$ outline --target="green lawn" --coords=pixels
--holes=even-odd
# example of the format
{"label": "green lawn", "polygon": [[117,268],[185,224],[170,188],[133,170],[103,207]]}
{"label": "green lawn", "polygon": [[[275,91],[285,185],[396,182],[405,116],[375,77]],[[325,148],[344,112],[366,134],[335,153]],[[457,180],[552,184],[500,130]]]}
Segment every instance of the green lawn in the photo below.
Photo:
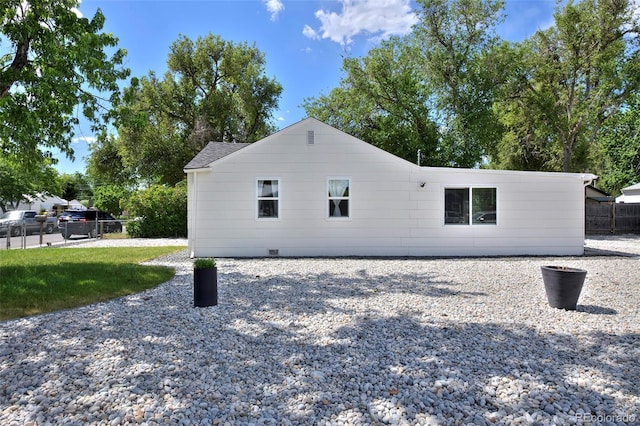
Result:
{"label": "green lawn", "polygon": [[172,278],[175,272],[173,268],[157,266],[144,266],[137,263],[185,249],[182,247],[117,247],[115,248],[45,248],[22,250],[8,250],[0,251],[0,321],[86,305],[140,292],[158,285]]}

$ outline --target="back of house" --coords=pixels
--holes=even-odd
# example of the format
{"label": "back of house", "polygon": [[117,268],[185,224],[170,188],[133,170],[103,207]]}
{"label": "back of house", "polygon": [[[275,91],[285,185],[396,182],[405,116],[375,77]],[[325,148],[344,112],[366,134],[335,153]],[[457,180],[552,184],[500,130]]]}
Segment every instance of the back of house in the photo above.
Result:
{"label": "back of house", "polygon": [[584,250],[584,187],[596,177],[588,174],[553,173],[420,167],[309,117],[253,144],[211,143],[185,167],[188,181],[188,231],[190,252],[193,257],[330,256],[484,256],[507,255],[581,255]]}

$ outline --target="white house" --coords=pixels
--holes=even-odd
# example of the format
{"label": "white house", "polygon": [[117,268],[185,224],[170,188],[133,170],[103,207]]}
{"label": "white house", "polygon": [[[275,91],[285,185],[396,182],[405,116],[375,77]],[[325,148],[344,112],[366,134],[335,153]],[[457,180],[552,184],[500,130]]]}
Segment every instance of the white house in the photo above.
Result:
{"label": "white house", "polygon": [[616,203],[640,203],[640,183],[621,189],[622,194],[616,198]]}
{"label": "white house", "polygon": [[596,176],[589,174],[553,173],[422,167],[406,161],[312,118],[307,118],[253,144],[211,143],[185,166],[188,182],[188,244],[192,257],[335,256],[477,256],[500,255],[582,255],[584,250],[585,188]]}
{"label": "white house", "polygon": [[36,210],[38,211],[45,210],[59,214],[66,210],[87,210],[79,201],[75,200],[68,201],[59,197],[42,194],[39,194],[34,197],[26,196],[18,205],[17,210]]}
{"label": "white house", "polygon": [[62,211],[64,206],[67,205],[68,201],[56,196],[54,196],[43,194],[37,194],[35,197],[25,196],[24,200],[19,203],[17,210],[38,210],[36,211],[46,210],[50,212]]}

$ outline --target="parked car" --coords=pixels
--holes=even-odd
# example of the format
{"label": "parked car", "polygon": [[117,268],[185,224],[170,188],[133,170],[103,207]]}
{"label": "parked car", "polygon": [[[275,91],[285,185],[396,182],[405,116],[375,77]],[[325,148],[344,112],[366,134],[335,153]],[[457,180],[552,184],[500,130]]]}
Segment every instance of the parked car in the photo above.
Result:
{"label": "parked car", "polygon": [[476,224],[496,224],[496,220],[497,216],[495,211],[481,211],[483,212],[478,212],[473,215],[473,223]]}
{"label": "parked car", "polygon": [[[12,236],[16,237],[22,235],[22,228],[24,225],[26,234],[35,233],[40,233],[40,222],[35,219],[38,212],[31,210],[12,210],[4,213],[0,218],[0,235],[5,235],[8,233]],[[43,230],[48,234],[52,233],[57,227],[57,218],[53,215],[47,215]]]}
{"label": "parked car", "polygon": [[123,228],[122,223],[114,218],[109,213],[97,210],[70,210],[62,213],[58,218],[59,224],[58,226],[65,240],[72,235],[88,235],[93,238],[104,233],[122,232]]}

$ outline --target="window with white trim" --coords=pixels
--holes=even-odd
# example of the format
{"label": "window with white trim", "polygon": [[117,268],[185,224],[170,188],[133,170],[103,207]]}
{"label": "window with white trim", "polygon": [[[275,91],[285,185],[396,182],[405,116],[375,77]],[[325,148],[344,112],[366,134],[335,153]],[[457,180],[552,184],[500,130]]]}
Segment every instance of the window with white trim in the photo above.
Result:
{"label": "window with white trim", "polygon": [[327,180],[328,206],[328,214],[329,218],[349,218],[350,214],[349,208],[350,196],[350,179],[344,178],[338,178],[334,179],[332,178]]}
{"label": "window with white trim", "polygon": [[279,179],[257,179],[257,217],[260,219],[277,219],[279,216]]}
{"label": "window with white trim", "polygon": [[497,189],[489,187],[476,188],[472,187],[468,188],[445,188],[445,201],[444,224],[449,225],[493,225],[497,224]]}

